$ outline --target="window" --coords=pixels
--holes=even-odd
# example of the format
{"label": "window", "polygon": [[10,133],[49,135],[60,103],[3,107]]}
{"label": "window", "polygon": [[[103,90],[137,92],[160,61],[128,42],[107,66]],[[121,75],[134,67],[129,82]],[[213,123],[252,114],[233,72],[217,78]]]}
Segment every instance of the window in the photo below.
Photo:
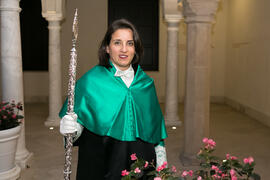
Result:
{"label": "window", "polygon": [[112,23],[115,19],[125,18],[130,21],[135,25],[138,30],[143,43],[144,51],[144,56],[142,60],[141,65],[142,69],[147,71],[158,71],[158,46],[159,24],[159,0],[108,0],[108,24]]}
{"label": "window", "polygon": [[33,0],[20,0],[20,6],[22,10],[20,14],[21,33],[22,47],[22,52],[23,70],[36,71],[48,71],[48,27],[47,29],[48,24],[46,20],[42,17],[41,12],[41,1]]}

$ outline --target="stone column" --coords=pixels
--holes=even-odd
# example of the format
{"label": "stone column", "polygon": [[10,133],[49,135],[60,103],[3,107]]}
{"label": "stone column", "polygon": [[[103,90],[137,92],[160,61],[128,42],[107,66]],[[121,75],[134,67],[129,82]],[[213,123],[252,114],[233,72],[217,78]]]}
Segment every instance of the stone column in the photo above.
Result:
{"label": "stone column", "polygon": [[45,124],[47,126],[59,126],[60,120],[58,114],[62,105],[62,94],[61,67],[61,59],[60,38],[60,30],[61,28],[60,23],[61,19],[47,18],[45,19],[47,19],[49,23],[48,27],[49,31],[49,116],[46,121]]}
{"label": "stone column", "polygon": [[209,133],[209,116],[210,102],[209,98],[210,82],[210,78],[209,74],[210,69],[211,47],[211,28],[214,21],[214,16],[216,12],[218,4],[218,0],[184,0],[183,3],[184,9],[185,21],[187,24],[187,48],[186,71],[186,79],[184,121],[184,150],[180,157],[181,160],[184,165],[190,165],[197,164],[196,156],[202,144],[203,137],[208,137]]}
{"label": "stone column", "polygon": [[168,26],[167,33],[167,51],[166,72],[166,87],[165,91],[166,95],[165,106],[165,121],[166,125],[171,126],[178,126],[182,124],[179,120],[178,109],[178,76],[178,60],[179,62],[178,53],[178,37],[179,23],[183,16],[179,15],[173,16],[166,15],[168,16],[165,16],[165,22],[166,20]]}
{"label": "stone column", "polygon": [[[20,25],[19,14],[20,10],[19,4],[19,0],[0,0],[1,34],[1,69],[2,91],[2,97],[4,101],[9,101],[14,100],[17,102],[21,102],[24,106],[23,79],[22,65],[21,44]],[[18,141],[16,155],[16,162],[23,168],[25,168],[28,161],[32,155],[25,147],[25,129],[24,125],[26,120],[24,118],[22,125],[22,127]],[[22,114],[24,115],[24,110]]]}

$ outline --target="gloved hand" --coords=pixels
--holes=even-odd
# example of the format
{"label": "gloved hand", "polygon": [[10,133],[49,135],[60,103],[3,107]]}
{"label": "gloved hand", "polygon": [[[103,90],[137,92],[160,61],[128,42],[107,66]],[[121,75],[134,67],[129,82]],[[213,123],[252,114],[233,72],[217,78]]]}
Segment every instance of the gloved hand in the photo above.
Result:
{"label": "gloved hand", "polygon": [[[167,160],[166,151],[165,147],[161,145],[157,145],[156,147],[155,145],[156,159],[156,168],[161,167],[159,166],[165,165],[165,167],[167,167]],[[165,161],[165,164],[164,163]]]}
{"label": "gloved hand", "polygon": [[74,133],[78,131],[80,127],[80,125],[81,124],[77,123],[77,114],[73,113],[72,114],[68,114],[63,117],[60,122],[60,133],[65,136],[69,133]]}

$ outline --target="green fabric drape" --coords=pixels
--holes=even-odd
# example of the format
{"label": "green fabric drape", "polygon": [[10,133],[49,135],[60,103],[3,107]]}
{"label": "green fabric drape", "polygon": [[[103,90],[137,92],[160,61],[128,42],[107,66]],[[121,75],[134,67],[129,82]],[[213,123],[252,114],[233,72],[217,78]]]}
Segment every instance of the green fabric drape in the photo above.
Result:
{"label": "green fabric drape", "polygon": [[[164,120],[157,97],[153,79],[146,75],[138,65],[138,68],[131,86],[128,89],[120,77],[115,77],[114,74],[116,70],[114,67],[108,69],[102,66],[96,66],[85,74],[77,81],[75,91],[75,106],[74,110],[78,116],[78,122],[93,133],[103,136],[109,136],[122,141],[136,141],[137,137],[147,142],[157,144],[168,136],[167,135]],[[62,118],[66,113],[67,109],[67,99],[59,114]]]}

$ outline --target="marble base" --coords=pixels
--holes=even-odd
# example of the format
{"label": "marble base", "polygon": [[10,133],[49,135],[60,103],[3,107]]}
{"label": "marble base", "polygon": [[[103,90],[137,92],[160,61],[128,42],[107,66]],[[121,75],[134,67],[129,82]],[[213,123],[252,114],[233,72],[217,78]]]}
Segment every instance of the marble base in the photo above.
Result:
{"label": "marble base", "polygon": [[55,118],[48,117],[44,124],[45,124],[46,127],[59,127],[60,125],[60,118],[58,117],[53,117]]}
{"label": "marble base", "polygon": [[20,176],[21,168],[17,165],[15,165],[15,167],[7,171],[3,172],[0,173],[0,180],[17,180]]}
{"label": "marble base", "polygon": [[200,164],[197,158],[196,159],[196,155],[186,155],[183,153],[182,153],[179,158],[180,159],[180,163],[184,166],[186,167],[189,166],[198,166]]}
{"label": "marble base", "polygon": [[168,126],[181,126],[182,124],[182,123],[179,119],[179,117],[175,117],[165,116],[165,125]]}

